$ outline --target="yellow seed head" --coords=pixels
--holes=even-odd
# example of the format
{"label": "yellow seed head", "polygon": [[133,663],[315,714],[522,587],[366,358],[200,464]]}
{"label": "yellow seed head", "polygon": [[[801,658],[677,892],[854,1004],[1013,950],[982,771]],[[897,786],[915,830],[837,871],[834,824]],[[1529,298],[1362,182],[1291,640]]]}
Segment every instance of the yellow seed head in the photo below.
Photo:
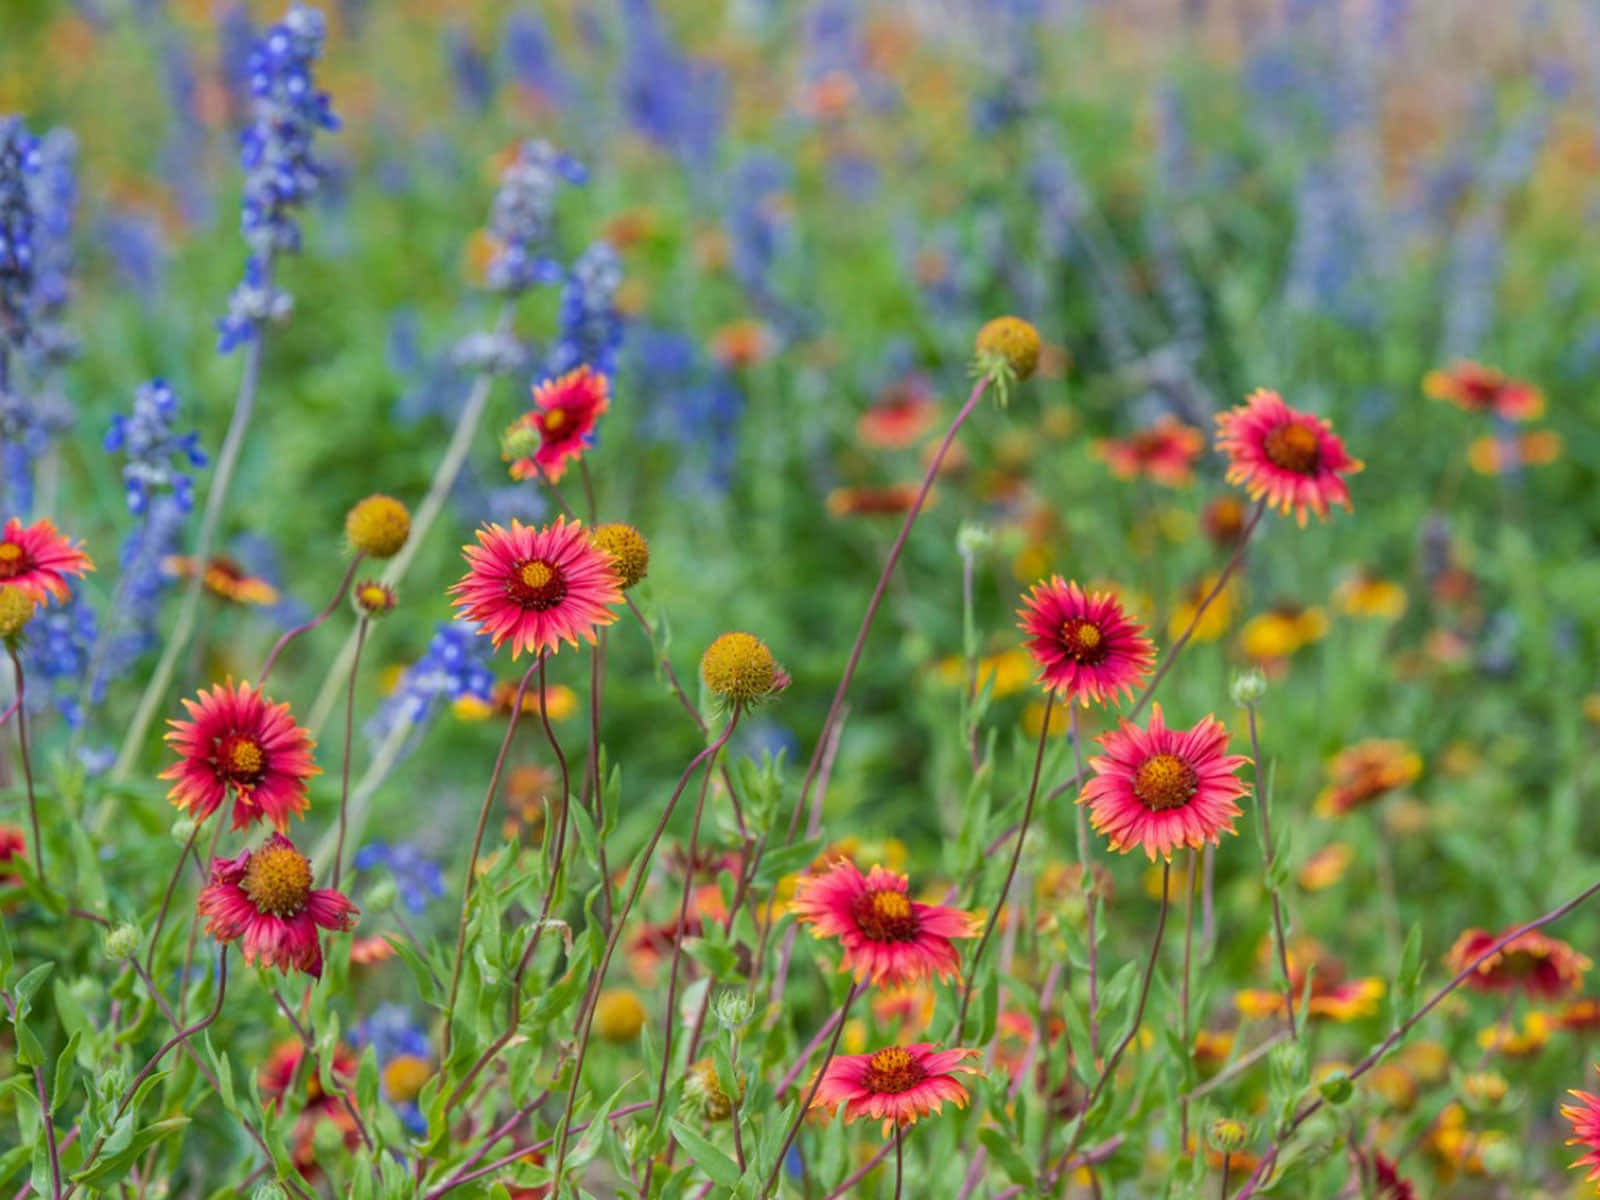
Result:
{"label": "yellow seed head", "polygon": [[11,638],[19,634],[31,619],[37,607],[35,600],[19,587],[0,587],[0,638]]}
{"label": "yellow seed head", "polygon": [[635,992],[625,988],[611,988],[601,992],[596,1003],[594,1025],[601,1037],[610,1042],[617,1043],[631,1042],[638,1036],[646,1017],[644,1006]]}
{"label": "yellow seed head", "polygon": [[753,635],[742,632],[732,632],[718,636],[706,651],[701,661],[701,673],[708,689],[719,699],[736,703],[750,703],[765,697],[772,692],[777,681],[779,668],[771,652],[766,645]]}
{"label": "yellow seed head", "polygon": [[645,577],[649,563],[649,548],[645,539],[634,526],[623,523],[610,523],[595,527],[591,536],[593,544],[610,557],[621,587],[625,592]]}
{"label": "yellow seed head", "polygon": [[395,608],[397,601],[394,589],[376,580],[365,580],[357,583],[352,594],[352,600],[359,613],[369,618],[379,618],[385,616]]}
{"label": "yellow seed head", "polygon": [[346,531],[349,542],[353,548],[375,558],[385,559],[394,556],[404,545],[410,533],[410,515],[406,506],[394,498],[379,493],[362,500],[350,510],[346,519]]}
{"label": "yellow seed head", "polygon": [[980,362],[999,362],[1009,368],[1017,380],[1025,380],[1035,372],[1040,357],[1041,340],[1035,326],[1015,316],[1002,316],[989,321],[980,330],[976,339],[976,352]]}

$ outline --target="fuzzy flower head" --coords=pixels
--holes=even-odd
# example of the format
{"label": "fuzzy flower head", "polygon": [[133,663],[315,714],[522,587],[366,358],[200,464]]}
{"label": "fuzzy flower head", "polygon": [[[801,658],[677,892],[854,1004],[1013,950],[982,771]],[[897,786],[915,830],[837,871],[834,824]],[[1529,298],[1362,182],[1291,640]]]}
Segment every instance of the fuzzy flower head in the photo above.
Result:
{"label": "fuzzy flower head", "polygon": [[1572,1164],[1572,1169],[1587,1168],[1586,1182],[1600,1181],[1600,1098],[1590,1093],[1574,1089],[1569,1092],[1579,1103],[1562,1107],[1561,1114],[1573,1127],[1574,1137],[1568,1140],[1566,1145],[1582,1145],[1586,1152]]}
{"label": "fuzzy flower head", "polygon": [[411,520],[409,509],[401,502],[384,494],[374,494],[354,505],[347,513],[345,525],[348,542],[352,549],[375,558],[384,559],[393,557],[405,544],[410,534]]}
{"label": "fuzzy flower head", "polygon": [[1159,704],[1155,704],[1146,730],[1123,719],[1118,730],[1100,737],[1106,753],[1089,761],[1095,774],[1084,787],[1078,803],[1090,805],[1090,821],[1096,830],[1107,835],[1112,849],[1126,853],[1137,845],[1153,862],[1158,853],[1169,862],[1174,849],[1220,843],[1220,833],[1235,833],[1232,822],[1242,812],[1234,801],[1248,791],[1235,772],[1249,759],[1227,754],[1228,732],[1210,715],[1188,730],[1168,729]]}
{"label": "fuzzy flower head", "polygon": [[83,551],[59,534],[49,519],[42,519],[25,528],[17,518],[10,518],[0,534],[0,588],[20,590],[42,605],[52,598],[63,603],[70,598],[70,589],[65,576],[81,576],[94,567]]}
{"label": "fuzzy flower head", "polygon": [[789,685],[790,677],[778,663],[765,643],[749,633],[731,631],[716,638],[701,657],[701,674],[707,688],[718,700],[731,704],[749,706],[777,694]]}
{"label": "fuzzy flower head", "polygon": [[595,545],[609,556],[617,573],[621,589],[627,591],[646,577],[650,555],[648,543],[636,527],[623,523],[610,523],[597,526],[592,532],[591,539]]}
{"label": "fuzzy flower head", "polygon": [[1165,416],[1152,427],[1140,431],[1125,439],[1103,439],[1095,444],[1094,451],[1120,480],[1146,477],[1169,488],[1186,486],[1192,479],[1192,469],[1205,447],[1204,434],[1170,416]]}
{"label": "fuzzy flower head", "polygon": [[1351,509],[1348,489],[1342,476],[1360,471],[1364,464],[1348,455],[1343,443],[1324,419],[1288,407],[1277,392],[1260,388],[1249,396],[1245,405],[1217,415],[1219,431],[1217,448],[1229,457],[1227,482],[1244,486],[1252,499],[1265,497],[1270,506],[1285,514],[1294,512],[1300,525],[1305,526],[1308,509],[1324,520],[1332,503]]}
{"label": "fuzzy flower head", "polygon": [[307,780],[321,771],[312,763],[313,740],[292,718],[287,702],[275,704],[246,682],[235,686],[231,680],[182,703],[191,719],[172,722],[166,740],[180,758],[160,776],[173,782],[169,798],[195,820],[204,820],[231,796],[233,829],[243,828],[258,820],[266,819],[283,832],[292,816],[302,815],[308,807]]}
{"label": "fuzzy flower head", "polygon": [[969,913],[939,905],[925,904],[909,899],[907,877],[876,865],[864,876],[852,860],[840,859],[824,872],[800,878],[791,907],[800,923],[811,925],[816,938],[837,937],[843,950],[842,968],[853,972],[857,980],[888,987],[914,984],[932,977],[951,978],[959,974],[959,955],[951,939],[976,937],[976,924]]}
{"label": "fuzzy flower head", "polygon": [[213,861],[210,882],[201,892],[197,911],[207,919],[207,931],[225,945],[240,940],[247,964],[276,967],[286,974],[293,968],[320,979],[323,961],[318,928],[339,932],[353,928],[358,911],[344,895],[333,889],[313,889],[310,863],[287,838],[275,833],[255,851],[247,850],[234,858]]}
{"label": "fuzzy flower head", "polygon": [[[1583,976],[1592,965],[1591,960],[1567,943],[1532,929],[1510,942],[1478,965],[1465,982],[1473,990],[1498,993],[1520,991],[1531,999],[1547,1001],[1562,998],[1579,989]],[[1470,928],[1460,935],[1445,958],[1448,966],[1456,972],[1463,970],[1503,937],[1506,933],[1496,935],[1479,928]]]}
{"label": "fuzzy flower head", "polygon": [[812,1104],[834,1112],[843,1104],[847,1123],[860,1118],[882,1119],[884,1137],[893,1127],[913,1124],[922,1116],[939,1112],[945,1100],[964,1108],[969,1097],[966,1087],[956,1077],[958,1073],[975,1074],[978,1069],[963,1064],[980,1053],[975,1049],[940,1050],[928,1042],[888,1047],[869,1054],[834,1057],[824,1073]]}
{"label": "fuzzy flower head", "polygon": [[1131,698],[1133,688],[1149,674],[1154,664],[1154,647],[1143,635],[1144,627],[1130,619],[1115,596],[1109,593],[1086,592],[1054,575],[1049,580],[1035,585],[1018,611],[1021,629],[1028,635],[1027,649],[1041,669],[1040,682],[1049,690],[1058,691],[1067,702],[1098,703],[1114,700],[1119,693]]}
{"label": "fuzzy flower head", "polygon": [[351,593],[352,604],[360,615],[370,619],[377,619],[385,616],[395,609],[397,602],[397,596],[393,588],[379,580],[368,579],[357,582]]}
{"label": "fuzzy flower head", "polygon": [[615,622],[622,591],[609,556],[591,544],[584,526],[559,516],[552,525],[537,529],[512,520],[509,529],[491,523],[477,531],[478,545],[463,548],[470,570],[449,590],[464,619],[479,622],[497,649],[509,639],[515,660],[523,651],[534,653],[554,652],[563,641],[577,647],[580,637],[594,645],[598,628]]}
{"label": "fuzzy flower head", "polygon": [[1468,412],[1493,414],[1504,420],[1518,422],[1536,419],[1545,412],[1544,394],[1532,384],[1510,378],[1497,369],[1469,361],[1459,361],[1448,368],[1429,371],[1423,380],[1423,391],[1429,398],[1447,401]]}
{"label": "fuzzy flower head", "polygon": [[[593,433],[599,417],[609,408],[610,386],[608,378],[584,365],[534,387],[534,406],[511,426],[505,438],[509,455],[526,440],[529,453],[517,455],[509,468],[512,478],[518,480],[541,477],[552,483],[559,482],[569,462],[578,460],[593,442]],[[537,446],[532,446],[532,436],[537,436]]]}
{"label": "fuzzy flower head", "polygon": [[975,340],[975,353],[980,373],[1004,372],[1017,381],[1025,380],[1032,376],[1038,366],[1041,350],[1041,340],[1037,329],[1027,321],[1015,316],[1002,316],[990,320],[981,327]]}
{"label": "fuzzy flower head", "polygon": [[20,588],[0,588],[0,639],[10,640],[16,638],[23,630],[36,612],[38,605],[33,595]]}

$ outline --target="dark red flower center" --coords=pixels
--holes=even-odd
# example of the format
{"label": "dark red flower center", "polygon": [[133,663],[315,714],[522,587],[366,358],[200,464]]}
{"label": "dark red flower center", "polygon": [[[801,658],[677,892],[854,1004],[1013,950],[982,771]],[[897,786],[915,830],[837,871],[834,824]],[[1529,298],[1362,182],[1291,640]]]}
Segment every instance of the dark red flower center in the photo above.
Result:
{"label": "dark red flower center", "polygon": [[1060,632],[1060,644],[1069,658],[1082,665],[1094,665],[1104,660],[1109,648],[1103,632],[1097,624],[1081,618],[1072,618],[1063,623]]}
{"label": "dark red flower center", "polygon": [[545,559],[532,559],[518,565],[507,578],[505,587],[508,598],[523,608],[543,612],[558,605],[567,595],[568,587],[566,577],[558,565]]}
{"label": "dark red flower center", "polygon": [[228,734],[219,744],[215,760],[219,771],[229,782],[246,787],[256,784],[265,772],[266,765],[264,752],[258,742],[244,734]]}
{"label": "dark red flower center", "polygon": [[311,891],[312,876],[309,861],[290,846],[279,843],[270,843],[250,855],[240,887],[260,912],[283,918],[295,916],[304,909]]}
{"label": "dark red flower center", "polygon": [[566,441],[578,435],[581,430],[581,421],[575,418],[573,414],[564,408],[554,408],[544,412],[540,418],[540,428],[544,441],[548,443],[558,443]]}
{"label": "dark red flower center", "polygon": [[880,1094],[898,1094],[909,1090],[927,1078],[927,1072],[918,1060],[908,1051],[899,1047],[890,1047],[874,1053],[869,1061],[864,1085],[870,1092]]}
{"label": "dark red flower center", "polygon": [[11,542],[0,542],[0,579],[9,579],[17,577],[29,569],[31,565],[30,557],[23,546]]}
{"label": "dark red flower center", "polygon": [[1147,759],[1136,772],[1133,785],[1135,795],[1149,810],[1159,812],[1181,807],[1189,802],[1197,790],[1198,776],[1191,766],[1177,755],[1162,753]]}
{"label": "dark red flower center", "polygon": [[891,889],[867,891],[856,899],[852,907],[852,915],[858,927],[871,940],[881,942],[909,942],[915,940],[920,928],[920,922],[910,902],[904,893]]}
{"label": "dark red flower center", "polygon": [[1320,440],[1315,430],[1302,422],[1290,420],[1279,425],[1266,434],[1263,446],[1267,458],[1274,465],[1284,470],[1303,475],[1313,474],[1318,467],[1321,449]]}

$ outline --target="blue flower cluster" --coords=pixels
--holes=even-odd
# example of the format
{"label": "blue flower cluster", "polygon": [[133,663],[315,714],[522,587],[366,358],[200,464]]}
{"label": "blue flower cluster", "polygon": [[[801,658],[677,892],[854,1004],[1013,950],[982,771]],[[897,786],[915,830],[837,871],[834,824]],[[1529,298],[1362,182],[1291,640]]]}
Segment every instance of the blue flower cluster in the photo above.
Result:
{"label": "blue flower cluster", "polygon": [[[55,316],[68,302],[74,258],[72,237],[77,197],[78,139],[69,129],[51,129],[39,142],[37,154],[38,170],[27,179],[35,218],[33,263],[34,269],[33,300],[35,319]],[[63,339],[61,334],[36,331],[54,347]]]}
{"label": "blue flower cluster", "polygon": [[494,291],[515,295],[537,284],[557,283],[563,276],[560,264],[541,250],[553,233],[556,197],[562,184],[582,185],[588,177],[584,165],[541,139],[524,141],[515,160],[504,169],[492,209],[489,228],[496,251],[488,269],[488,284]]}
{"label": "blue flower cluster", "polygon": [[253,116],[240,138],[240,161],[246,173],[241,228],[251,249],[244,280],[232,294],[227,315],[218,321],[220,352],[225,353],[254,338],[260,322],[285,315],[290,299],[271,285],[270,263],[275,252],[299,250],[301,233],[293,215],[317,189],[325,171],[311,153],[316,130],[339,128],[327,93],[315,90],[310,69],[320,53],[327,28],[319,11],[295,3],[280,24],[272,26],[250,52],[248,70]]}
{"label": "blue flower cluster", "polygon": [[128,509],[135,517],[146,514],[152,492],[170,490],[180,512],[187,513],[193,506],[193,481],[189,475],[175,468],[171,460],[194,467],[204,467],[208,459],[199,446],[197,431],[176,437],[172,428],[179,402],[170,385],[158,377],[137,390],[132,415],[115,414],[103,446],[108,453],[126,452],[127,459],[122,471]]}
{"label": "blue flower cluster", "polygon": [[424,655],[406,671],[394,693],[388,697],[366,727],[367,736],[375,743],[383,741],[399,726],[414,727],[422,725],[436,712],[441,700],[453,701],[469,697],[485,703],[490,701],[495,681],[486,661],[487,640],[479,637],[474,623],[456,621],[440,623]]}
{"label": "blue flower cluster", "polygon": [[[97,625],[94,610],[76,591],[67,604],[41,610],[28,625],[23,636],[22,654],[30,709],[37,710],[52,702],[73,729],[80,727],[84,719],[79,693],[97,637]],[[103,698],[104,690],[102,686],[90,689],[89,702],[97,705]]]}
{"label": "blue flower cluster", "polygon": [[[353,1038],[357,1047],[372,1046],[383,1072],[394,1059],[404,1057],[431,1060],[431,1047],[426,1033],[415,1021],[410,1011],[402,1004],[386,1003],[379,1006],[353,1029]],[[397,1101],[384,1086],[385,1098],[395,1105],[403,1126],[416,1137],[427,1131],[427,1124],[413,1100]]]}
{"label": "blue flower cluster", "polygon": [[622,341],[622,321],[615,305],[615,294],[623,279],[622,265],[615,248],[600,240],[590,245],[574,264],[563,288],[560,335],[550,348],[546,365],[547,376],[555,376],[584,364],[608,376],[614,375],[618,351]]}
{"label": "blue flower cluster", "polygon": [[382,842],[373,842],[362,847],[353,858],[352,865],[358,872],[380,866],[387,867],[397,887],[401,901],[409,911],[415,914],[424,911],[429,901],[444,895],[445,886],[441,870],[437,863],[423,855],[419,848],[409,842],[392,845]]}
{"label": "blue flower cluster", "polygon": [[722,73],[714,64],[689,56],[673,43],[650,0],[622,0],[623,20],[629,39],[620,74],[623,107],[634,129],[690,165],[705,166],[714,158],[725,119],[726,97]]}
{"label": "blue flower cluster", "polygon": [[[40,159],[38,140],[28,133],[19,117],[0,118],[0,365],[7,349],[20,349],[29,337],[35,274],[34,213],[28,177],[38,172]],[[7,380],[0,366],[0,391],[6,390]]]}

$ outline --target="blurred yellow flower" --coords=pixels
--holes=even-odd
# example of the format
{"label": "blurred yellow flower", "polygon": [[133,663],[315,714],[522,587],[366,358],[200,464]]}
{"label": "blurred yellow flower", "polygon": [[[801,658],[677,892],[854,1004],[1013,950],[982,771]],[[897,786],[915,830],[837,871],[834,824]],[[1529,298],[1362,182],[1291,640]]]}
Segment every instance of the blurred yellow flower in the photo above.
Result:
{"label": "blurred yellow flower", "polygon": [[[1212,642],[1223,636],[1238,615],[1239,600],[1236,580],[1231,579],[1205,610],[1190,637],[1194,642]],[[1200,604],[1217,584],[1219,573],[1208,573],[1189,587],[1175,607],[1168,624],[1168,637],[1175,641],[1194,620]]]}
{"label": "blurred yellow flower", "polygon": [[1399,619],[1406,611],[1407,597],[1405,590],[1397,583],[1376,577],[1362,570],[1344,577],[1336,587],[1333,599],[1338,610],[1345,615],[1391,621]]}
{"label": "blurred yellow flower", "polygon": [[1322,891],[1338,883],[1343,877],[1354,856],[1353,848],[1348,843],[1336,842],[1327,845],[1315,852],[1300,868],[1297,879],[1301,887],[1308,892]]}
{"label": "blurred yellow flower", "polygon": [[1299,609],[1285,608],[1258,615],[1247,621],[1240,633],[1239,644],[1244,654],[1255,661],[1264,662],[1286,659],[1302,648],[1322,639],[1327,634],[1328,624],[1326,612],[1320,606]]}
{"label": "blurred yellow flower", "polygon": [[[1017,647],[997,654],[981,657],[978,661],[978,688],[992,687],[992,694],[996,699],[1014,694],[1028,686],[1033,674],[1031,660],[1023,649]],[[953,655],[940,660],[934,670],[938,682],[946,686],[966,687],[969,666],[963,656]]]}

